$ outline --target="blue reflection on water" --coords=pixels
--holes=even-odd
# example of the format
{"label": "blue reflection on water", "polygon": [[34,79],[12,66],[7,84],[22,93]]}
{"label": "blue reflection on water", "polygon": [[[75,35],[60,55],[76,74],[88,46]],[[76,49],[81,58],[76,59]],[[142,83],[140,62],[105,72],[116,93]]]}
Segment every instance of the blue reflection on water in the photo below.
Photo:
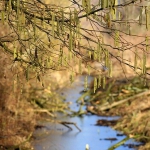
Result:
{"label": "blue reflection on water", "polygon": [[[87,143],[90,147],[90,150],[108,150],[108,148],[117,143],[125,138],[125,136],[117,136],[118,131],[116,131],[109,127],[99,126],[94,125],[96,124],[97,120],[102,119],[107,119],[111,120],[114,119],[118,119],[118,117],[101,117],[94,115],[85,115],[82,117],[68,117],[60,115],[57,119],[62,121],[75,122],[82,131],[83,132],[79,132],[73,125],[69,125],[73,128],[73,130],[69,130],[69,129],[57,123],[45,123],[43,124],[47,127],[45,129],[39,130],[36,131],[34,137],[35,135],[36,139],[33,145],[34,145],[35,150],[85,150],[85,146]],[[84,81],[84,76],[81,76],[78,81],[74,82],[71,86],[71,87],[61,90],[66,97],[66,101],[70,101],[73,102],[70,108],[76,111],[80,108],[77,107],[76,100],[81,96],[80,91],[84,90]],[[114,150],[133,150],[133,148],[126,147],[122,146],[119,147]],[[105,140],[105,138],[117,138],[117,140],[115,141]],[[130,139],[125,143],[135,143],[134,140]],[[89,78],[89,83],[92,79],[93,78]],[[138,144],[137,141],[136,144]]]}

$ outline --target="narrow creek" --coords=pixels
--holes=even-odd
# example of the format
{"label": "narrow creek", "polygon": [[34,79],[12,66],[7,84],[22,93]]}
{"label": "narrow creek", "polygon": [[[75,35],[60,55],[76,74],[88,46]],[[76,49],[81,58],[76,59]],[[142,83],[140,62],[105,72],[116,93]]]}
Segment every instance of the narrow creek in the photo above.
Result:
{"label": "narrow creek", "polygon": [[[113,120],[119,118],[117,117],[102,117],[90,114],[86,115],[84,115],[81,117],[75,116],[77,117],[69,117],[62,114],[57,119],[62,121],[73,122],[77,124],[78,126],[82,131],[80,133],[79,130],[72,125],[68,125],[74,129],[72,130],[71,130],[60,124],[54,123],[44,123],[45,128],[39,129],[35,131],[34,135],[36,138],[33,144],[35,150],[84,150],[86,149],[86,145],[88,144],[90,148],[90,150],[107,150],[113,145],[124,139],[126,137],[125,135],[121,136],[116,136],[121,132],[113,130],[111,127],[101,126],[97,126],[95,125],[98,119],[104,119]],[[81,95],[80,92],[84,90],[84,76],[80,76],[72,85],[65,88],[60,91],[61,94],[66,97],[66,102],[72,102],[70,108],[75,111],[79,111],[79,107],[76,101]],[[139,144],[132,139],[129,139],[125,144],[118,147],[114,150],[136,150],[128,145],[133,144]],[[87,79],[90,83],[91,78]],[[114,140],[107,140],[109,139],[116,139]]]}

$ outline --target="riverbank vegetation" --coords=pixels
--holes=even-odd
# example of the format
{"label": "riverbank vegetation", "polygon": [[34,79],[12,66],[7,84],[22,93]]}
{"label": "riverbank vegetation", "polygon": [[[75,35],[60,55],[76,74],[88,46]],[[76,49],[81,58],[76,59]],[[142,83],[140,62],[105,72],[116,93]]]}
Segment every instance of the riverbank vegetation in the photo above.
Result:
{"label": "riverbank vegetation", "polygon": [[[116,107],[122,102],[123,107],[127,103],[132,103],[131,99],[135,99],[144,95],[149,95],[148,91],[149,87],[147,83],[149,80],[149,45],[150,39],[149,32],[150,24],[149,19],[150,13],[149,6],[149,2],[138,0],[124,0],[120,2],[119,0],[111,0],[107,1],[103,0],[83,0],[79,1],[73,0],[69,0],[63,3],[54,3],[46,1],[29,0],[0,0],[0,48],[0,103],[0,146],[4,149],[31,148],[29,142],[40,115],[45,114],[52,118],[56,116],[54,112],[60,111],[63,112],[67,109],[69,104],[64,103],[63,98],[54,93],[60,87],[68,84],[68,81],[72,83],[77,75],[86,74],[85,81],[85,91],[88,90],[87,77],[94,73],[93,92],[96,94],[93,99],[97,98],[97,91],[102,92],[102,101],[107,102],[107,105],[103,106],[103,111]],[[123,88],[118,87],[110,94],[111,89],[117,84],[115,77],[119,76],[123,76],[127,79],[130,75],[140,77],[138,82],[133,80],[134,84],[121,84]],[[90,100],[96,104],[96,113],[99,113],[99,102]],[[146,124],[142,129],[147,129],[148,123]],[[132,129],[133,123],[127,126]],[[95,109],[87,108],[91,111],[95,111]],[[147,111],[147,107],[141,109]],[[107,86],[109,79],[111,83]],[[145,117],[138,113],[138,116]],[[102,87],[102,91],[97,90]],[[136,117],[136,113],[131,115]],[[125,117],[126,121],[130,119]],[[113,76],[114,80],[110,80]]]}
{"label": "riverbank vegetation", "polygon": [[[138,149],[142,150],[146,150],[150,149],[150,144],[149,146],[150,141],[149,136],[150,132],[149,123],[149,114],[150,108],[149,99],[150,93],[149,88],[149,82],[145,85],[142,78],[135,76],[134,77],[126,78],[121,78],[111,79],[107,80],[106,87],[105,89],[101,88],[98,89],[95,94],[91,94],[93,93],[93,88],[85,94],[83,94],[82,99],[86,99],[86,102],[90,101],[90,105],[87,106],[87,112],[101,116],[120,116],[120,119],[111,121],[103,120],[98,120],[96,125],[109,126],[113,126],[113,128],[118,130],[127,135],[127,136],[126,140],[122,141],[118,146],[125,143],[128,138],[133,138],[138,141],[142,142],[142,145],[140,147],[136,145],[132,145],[132,147],[138,147]],[[117,144],[113,146],[110,148],[114,149],[114,147],[118,145]],[[87,100],[86,96],[90,96]]]}

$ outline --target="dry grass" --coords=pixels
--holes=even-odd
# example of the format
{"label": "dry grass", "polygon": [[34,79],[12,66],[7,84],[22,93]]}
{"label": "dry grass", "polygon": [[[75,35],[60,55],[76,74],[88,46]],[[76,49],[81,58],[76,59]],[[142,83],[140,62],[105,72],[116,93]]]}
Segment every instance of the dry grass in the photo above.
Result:
{"label": "dry grass", "polygon": [[[13,66],[13,62],[10,59],[9,55],[1,52],[0,57],[0,65],[1,63],[0,72],[0,143],[1,149],[5,149],[10,147],[13,149],[14,146],[20,147],[23,149],[24,147],[28,148],[30,147],[31,149],[31,146],[28,141],[26,142],[25,141],[29,135],[33,131],[35,123],[35,115],[32,110],[31,106],[26,100],[23,93],[22,95],[21,92],[21,84],[17,84],[14,80],[16,71],[19,68],[15,69]],[[22,79],[22,84],[27,84],[23,81]],[[23,143],[24,142],[25,142],[23,145],[19,145]]]}
{"label": "dry grass", "polygon": [[149,121],[150,113],[150,97],[148,96],[144,96],[137,99],[130,104],[131,105],[125,104],[118,107],[111,111],[116,111],[119,115],[119,113],[122,114],[122,117],[118,123],[115,127],[115,129],[120,130],[125,132],[123,133],[125,133],[131,137],[135,138],[135,139],[143,142],[146,143],[145,145],[140,147],[139,150],[149,150],[150,148],[150,125]]}

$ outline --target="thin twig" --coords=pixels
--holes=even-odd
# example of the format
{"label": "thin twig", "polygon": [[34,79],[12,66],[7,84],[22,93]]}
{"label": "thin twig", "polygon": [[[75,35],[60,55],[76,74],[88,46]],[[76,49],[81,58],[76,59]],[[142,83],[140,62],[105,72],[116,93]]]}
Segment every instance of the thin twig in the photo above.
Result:
{"label": "thin twig", "polygon": [[52,117],[55,117],[54,114],[50,113],[48,110],[44,109],[35,109],[32,111],[42,113],[46,113]]}
{"label": "thin twig", "polygon": [[72,129],[69,125],[68,127],[68,123],[70,125],[74,125],[81,133],[81,129],[77,126],[77,124],[73,122],[60,121],[59,121],[59,123],[67,127],[72,130]]}

